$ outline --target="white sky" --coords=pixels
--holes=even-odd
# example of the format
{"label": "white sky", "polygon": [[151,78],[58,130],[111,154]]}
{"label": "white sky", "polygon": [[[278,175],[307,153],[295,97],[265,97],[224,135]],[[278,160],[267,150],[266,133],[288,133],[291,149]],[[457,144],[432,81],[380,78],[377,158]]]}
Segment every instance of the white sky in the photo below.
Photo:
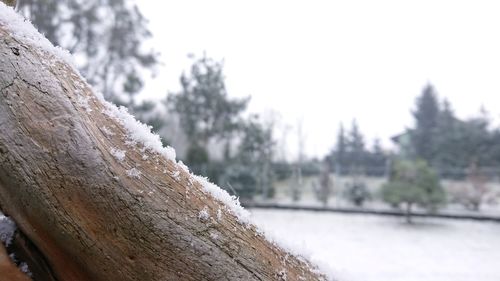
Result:
{"label": "white sky", "polygon": [[[255,0],[249,1],[224,0],[208,1],[204,0],[158,1],[138,1],[139,6],[148,20],[154,36],[152,43],[162,54],[162,60],[165,64],[154,81],[148,82],[145,91],[147,97],[164,98],[167,91],[174,91],[179,88],[178,78],[181,72],[189,67],[188,52],[200,55],[205,51],[212,57],[225,60],[226,84],[231,97],[252,95],[251,112],[275,111],[280,113],[283,121],[295,127],[299,119],[303,119],[303,129],[307,135],[306,150],[308,155],[323,156],[334,144],[338,125],[341,121],[349,126],[354,117],[369,140],[379,136],[385,144],[390,144],[389,137],[412,125],[411,109],[415,98],[428,81],[434,84],[440,96],[450,100],[457,114],[462,117],[474,115],[483,104],[495,119],[499,117],[500,81],[500,1],[471,0],[467,1],[406,1],[400,0],[290,1]],[[294,154],[296,140],[290,139],[288,144]]]}

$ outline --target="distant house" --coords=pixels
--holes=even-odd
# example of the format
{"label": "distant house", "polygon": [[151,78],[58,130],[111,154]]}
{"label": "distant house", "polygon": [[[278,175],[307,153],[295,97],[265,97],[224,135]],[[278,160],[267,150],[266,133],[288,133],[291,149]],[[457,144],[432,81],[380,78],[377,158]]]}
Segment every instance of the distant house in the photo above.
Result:
{"label": "distant house", "polygon": [[391,137],[391,139],[394,143],[396,146],[399,157],[403,159],[407,159],[411,158],[414,154],[413,147],[411,143],[411,132],[408,128],[406,131],[395,136]]}

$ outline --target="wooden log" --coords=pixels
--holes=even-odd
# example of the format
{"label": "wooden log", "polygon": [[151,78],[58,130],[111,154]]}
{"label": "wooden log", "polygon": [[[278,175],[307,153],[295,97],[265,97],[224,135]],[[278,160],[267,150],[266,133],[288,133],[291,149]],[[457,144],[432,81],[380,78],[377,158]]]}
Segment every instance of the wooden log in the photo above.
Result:
{"label": "wooden log", "polygon": [[131,143],[130,130],[125,123],[110,112],[110,106],[103,102],[72,67],[56,55],[25,39],[0,21],[0,209],[12,217],[22,232],[44,256],[57,280],[79,281],[178,280],[325,280],[307,260],[288,253],[258,232],[255,227],[237,216],[237,207],[228,205],[208,192],[206,183],[193,176],[183,167],[157,150],[148,149],[148,143]]}

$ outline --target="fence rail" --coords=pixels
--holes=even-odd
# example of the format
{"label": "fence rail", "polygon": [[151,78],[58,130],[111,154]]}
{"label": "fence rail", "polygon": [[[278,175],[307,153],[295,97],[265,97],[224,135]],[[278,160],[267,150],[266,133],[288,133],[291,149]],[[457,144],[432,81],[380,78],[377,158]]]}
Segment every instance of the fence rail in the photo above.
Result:
{"label": "fence rail", "polygon": [[[358,214],[386,216],[392,216],[403,217],[407,215],[404,212],[396,210],[382,210],[370,209],[329,207],[309,206],[294,205],[290,204],[270,203],[246,202],[242,205],[247,208],[262,209],[290,210],[301,211],[328,212],[351,214]],[[437,213],[427,213],[419,211],[415,211],[410,214],[414,217],[429,218],[451,219],[460,220],[487,221],[500,223],[500,216],[481,215],[461,214]]]}

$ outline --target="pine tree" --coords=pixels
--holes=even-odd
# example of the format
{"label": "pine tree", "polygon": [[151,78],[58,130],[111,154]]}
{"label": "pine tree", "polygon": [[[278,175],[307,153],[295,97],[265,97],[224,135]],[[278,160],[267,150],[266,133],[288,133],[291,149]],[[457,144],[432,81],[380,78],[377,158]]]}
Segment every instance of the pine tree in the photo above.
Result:
{"label": "pine tree", "polygon": [[351,128],[349,132],[349,136],[347,144],[348,158],[348,162],[349,168],[357,171],[361,169],[365,165],[366,157],[366,150],[365,145],[364,138],[360,131],[356,120],[354,119],[352,122]]}
{"label": "pine tree", "polygon": [[[178,115],[181,127],[189,141],[188,155],[192,155],[191,159],[186,159],[189,165],[204,165],[210,163],[207,147],[210,140],[216,139],[225,141],[233,136],[236,131],[241,130],[242,123],[241,114],[246,108],[249,100],[248,98],[240,99],[230,99],[226,90],[223,72],[223,64],[205,56],[194,60],[189,75],[182,74],[180,79],[182,90],[178,93],[170,93],[167,99],[167,104],[170,109]],[[208,156],[198,160],[195,156],[201,154]]]}
{"label": "pine tree", "polygon": [[369,165],[367,173],[373,175],[378,176],[382,176],[385,174],[386,170],[387,160],[387,156],[382,147],[381,142],[379,138],[376,138],[373,143],[371,150],[368,154],[368,158],[367,164]]}
{"label": "pine tree", "polygon": [[415,127],[411,132],[411,138],[413,147],[416,154],[415,156],[426,161],[431,164],[435,164],[435,154],[437,151],[437,139],[436,135],[438,126],[438,121],[440,110],[437,97],[434,88],[430,83],[423,90],[422,95],[416,99],[416,108],[413,114],[415,121]]}
{"label": "pine tree", "polygon": [[[346,167],[347,165],[347,141],[343,124],[341,123],[340,122],[339,129],[337,135],[337,139],[335,147],[333,151],[332,152],[331,163],[335,165],[335,169],[342,169]],[[337,171],[340,172],[342,171]]]}

